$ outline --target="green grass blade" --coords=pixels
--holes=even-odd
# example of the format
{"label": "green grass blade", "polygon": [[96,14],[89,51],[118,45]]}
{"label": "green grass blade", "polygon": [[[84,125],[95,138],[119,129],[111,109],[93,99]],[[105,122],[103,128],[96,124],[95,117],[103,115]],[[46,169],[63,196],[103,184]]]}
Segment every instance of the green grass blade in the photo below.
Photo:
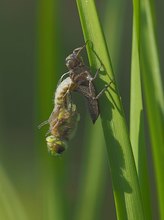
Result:
{"label": "green grass blade", "polygon": [[107,1],[105,9],[105,15],[103,21],[104,32],[106,37],[107,44],[110,51],[111,58],[114,71],[115,71],[115,74],[118,74],[119,66],[119,62],[121,58],[120,52],[122,45],[122,41],[124,33],[124,23],[126,22],[125,15],[127,7],[127,0],[124,1],[120,0],[114,1],[116,0],[109,0],[111,1]]}
{"label": "green grass blade", "polygon": [[[38,3],[37,38],[37,62],[37,72],[36,101],[36,120],[38,123],[38,125],[45,120],[47,120],[53,108],[53,96],[56,83],[57,85],[58,78],[60,59],[59,60],[60,54],[59,48],[57,44],[58,36],[58,10],[59,4],[57,1],[49,0],[42,0],[38,2]],[[63,219],[63,211],[62,193],[60,181],[60,173],[62,173],[63,164],[59,159],[52,156],[48,154],[45,138],[45,135],[48,129],[48,126],[46,126],[41,129],[37,131],[37,149],[39,168],[40,180],[38,190],[38,192],[41,198],[41,213],[42,219],[51,220],[55,219],[59,220]]]}
{"label": "green grass blade", "polygon": [[5,220],[26,220],[28,219],[23,208],[21,203],[19,200],[18,196],[15,191],[9,180],[6,175],[1,165],[0,166],[0,219]]}
{"label": "green grass blade", "polygon": [[[88,128],[90,130],[85,132],[87,133],[86,137],[87,143],[86,141],[87,147],[86,152],[84,152],[84,156],[85,160],[83,166],[82,177],[80,178],[79,199],[77,203],[77,209],[75,217],[75,220],[85,219],[87,220],[96,219],[100,219],[100,214],[102,218],[102,209],[99,207],[103,207],[105,203],[103,196],[105,192],[106,173],[105,164],[107,158],[105,155],[106,151],[104,149],[104,138],[102,133],[102,129],[99,119],[94,126]],[[118,1],[113,0],[106,3],[105,12],[103,25],[105,30],[105,34],[107,39],[111,53],[112,60],[114,64],[114,69],[118,69],[119,63],[118,61],[120,57],[121,40],[123,33],[123,27],[126,4],[120,0]]]}
{"label": "green grass blade", "polygon": [[142,97],[141,86],[140,71],[139,50],[139,46],[140,42],[139,42],[140,13],[140,9],[139,0],[133,0],[133,27],[132,50],[131,73],[131,89],[130,112],[130,137],[132,146],[137,170],[143,202],[144,211],[146,219],[152,219],[150,193],[150,188],[149,184],[147,163],[146,152],[145,142],[144,127],[143,108]]}
{"label": "green grass blade", "polygon": [[77,210],[75,218],[75,220],[84,220],[82,219],[89,220],[96,219],[96,216],[101,213],[97,213],[101,210],[100,209],[99,205],[103,202],[101,200],[104,189],[105,184],[105,174],[104,172],[106,158],[105,151],[105,145],[100,122],[99,119],[96,123],[89,136],[90,136],[90,141],[85,143],[87,144],[85,155],[85,161],[83,167],[83,172],[82,176],[80,180],[80,196],[79,201],[77,206]]}
{"label": "green grass blade", "polygon": [[[139,186],[137,176],[135,165],[127,129],[123,111],[120,101],[118,92],[116,90],[115,85],[112,84],[114,91],[110,88],[100,100],[100,105],[102,124],[104,132],[110,166],[113,184],[113,187],[116,209],[118,219],[124,220],[125,219],[133,220],[144,219],[141,199]],[[88,54],[91,66],[95,68],[99,68],[102,62],[104,66],[105,71],[100,74],[101,79],[99,83],[99,90],[101,82],[101,89],[104,85],[104,83],[110,83],[110,78],[114,78],[110,60],[106,45],[97,14],[94,2],[93,0],[77,0],[78,7],[85,40],[92,40],[94,52],[88,47]],[[99,58],[95,55],[95,52]]]}
{"label": "green grass blade", "polygon": [[142,0],[141,3],[141,45],[140,49],[141,65],[143,84],[146,107],[148,120],[150,133],[151,143],[152,141],[152,147],[156,177],[158,195],[159,199],[159,207],[160,211],[161,219],[164,219],[164,192],[163,188],[164,178],[164,174],[163,170],[164,164],[163,160],[164,156],[164,114],[164,102],[162,86],[160,74],[159,60],[158,55],[155,37],[154,27],[153,20],[153,14],[152,16],[150,1],[146,0]]}

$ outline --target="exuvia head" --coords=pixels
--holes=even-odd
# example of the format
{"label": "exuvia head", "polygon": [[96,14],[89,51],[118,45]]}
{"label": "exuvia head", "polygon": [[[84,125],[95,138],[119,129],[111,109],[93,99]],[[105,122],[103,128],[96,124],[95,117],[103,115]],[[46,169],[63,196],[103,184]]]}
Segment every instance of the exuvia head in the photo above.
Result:
{"label": "exuvia head", "polygon": [[69,70],[73,69],[79,66],[83,65],[83,60],[81,56],[80,55],[81,51],[86,47],[86,44],[83,46],[75,49],[72,54],[69,55],[66,59],[66,65]]}

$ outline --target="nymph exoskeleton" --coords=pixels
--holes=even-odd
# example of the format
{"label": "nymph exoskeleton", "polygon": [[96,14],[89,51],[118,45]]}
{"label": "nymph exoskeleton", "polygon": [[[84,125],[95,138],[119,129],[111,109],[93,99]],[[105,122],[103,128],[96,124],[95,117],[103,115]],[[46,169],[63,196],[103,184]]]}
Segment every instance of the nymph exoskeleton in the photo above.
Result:
{"label": "nymph exoskeleton", "polygon": [[[80,55],[80,54],[84,47],[85,49],[86,43],[84,46],[77,48],[66,58],[66,65],[69,71],[66,74],[69,74],[69,76],[74,84],[76,85],[74,89],[74,91],[76,91],[84,95],[87,100],[88,104],[89,111],[93,124],[96,121],[99,115],[99,108],[98,99],[101,95],[107,88],[110,85],[107,85],[103,88],[97,96],[96,94],[95,87],[93,83],[93,82],[96,78],[97,77],[100,70],[101,69],[98,69],[94,77],[92,77],[90,70],[84,63],[82,58]],[[65,74],[61,77],[61,79],[62,79]]]}

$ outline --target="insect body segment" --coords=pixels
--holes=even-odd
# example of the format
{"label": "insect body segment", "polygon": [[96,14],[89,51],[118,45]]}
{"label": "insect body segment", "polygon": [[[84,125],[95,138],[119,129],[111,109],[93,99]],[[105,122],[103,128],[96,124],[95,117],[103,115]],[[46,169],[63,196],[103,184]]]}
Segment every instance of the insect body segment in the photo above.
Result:
{"label": "insect body segment", "polygon": [[56,137],[62,139],[62,138],[66,140],[67,141],[71,139],[73,135],[74,131],[76,128],[76,124],[79,120],[79,115],[76,108],[76,105],[72,104],[70,109],[64,108],[60,108],[56,111],[57,112],[53,111],[49,119],[50,129],[50,133]]}
{"label": "insect body segment", "polygon": [[71,70],[77,67],[83,66],[84,65],[82,57],[81,58],[80,53],[86,45],[83,46],[75,49],[72,54],[69,55],[66,59],[66,65],[69,70]]}
{"label": "insect body segment", "polygon": [[65,107],[66,103],[64,102],[68,102],[68,96],[70,95],[70,91],[75,89],[76,85],[75,85],[70,77],[68,77],[62,81],[57,88],[55,93],[54,104],[56,106],[62,106],[64,105]]}

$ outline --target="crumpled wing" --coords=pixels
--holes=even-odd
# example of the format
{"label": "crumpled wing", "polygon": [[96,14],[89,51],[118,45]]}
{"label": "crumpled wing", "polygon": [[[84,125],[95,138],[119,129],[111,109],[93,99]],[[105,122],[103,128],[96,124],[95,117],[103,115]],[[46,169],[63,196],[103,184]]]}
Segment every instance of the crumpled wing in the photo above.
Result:
{"label": "crumpled wing", "polygon": [[[91,90],[90,92],[89,90],[89,86],[87,85],[80,85],[76,88],[75,92],[76,91],[83,95],[87,100],[88,107],[91,119],[94,124],[97,119],[99,115],[99,108],[98,101],[97,99],[93,99],[92,97],[96,97],[94,85],[92,83],[91,86]],[[91,92],[91,95],[90,93]]]}

